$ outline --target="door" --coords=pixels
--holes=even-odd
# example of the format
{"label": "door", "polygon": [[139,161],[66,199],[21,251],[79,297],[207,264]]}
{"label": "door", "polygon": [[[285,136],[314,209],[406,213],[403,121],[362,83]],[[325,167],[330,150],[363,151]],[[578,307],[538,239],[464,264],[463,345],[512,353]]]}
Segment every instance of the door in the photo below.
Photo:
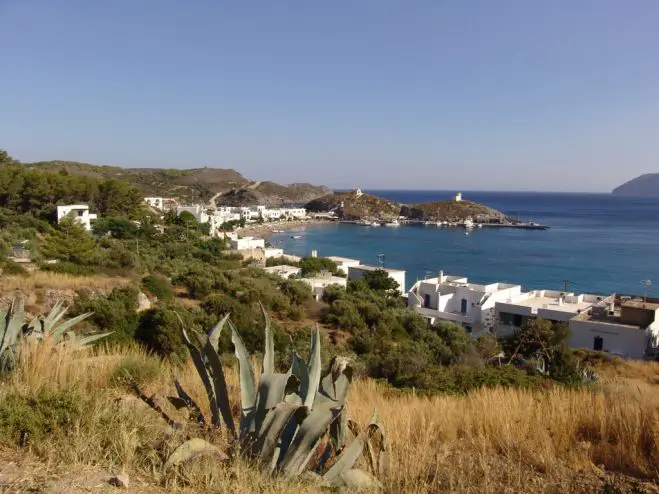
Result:
{"label": "door", "polygon": [[603,338],[599,336],[595,336],[594,339],[593,349],[596,351],[602,351],[603,349]]}
{"label": "door", "polygon": [[425,294],[424,297],[424,307],[426,308],[430,308],[430,296],[429,294]]}
{"label": "door", "polygon": [[462,299],[461,302],[461,313],[466,314],[467,312],[467,301],[466,299]]}

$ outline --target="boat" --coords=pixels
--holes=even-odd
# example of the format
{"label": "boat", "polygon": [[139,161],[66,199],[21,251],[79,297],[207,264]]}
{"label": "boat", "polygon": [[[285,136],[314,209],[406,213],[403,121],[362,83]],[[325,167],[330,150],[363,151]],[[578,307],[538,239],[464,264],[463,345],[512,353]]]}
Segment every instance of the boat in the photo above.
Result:
{"label": "boat", "polygon": [[282,230],[272,230],[272,233],[286,233]]}
{"label": "boat", "polygon": [[390,222],[386,222],[382,225],[392,227],[396,227],[400,226],[400,224],[397,219],[396,221],[395,219]]}
{"label": "boat", "polygon": [[371,224],[370,222],[370,226],[377,227],[381,226],[379,222],[375,221],[374,220]]}
{"label": "boat", "polygon": [[290,238],[295,239],[299,239],[303,237],[300,235],[295,235]]}
{"label": "boat", "polygon": [[464,235],[467,236],[469,235],[469,231],[467,230],[465,230]]}
{"label": "boat", "polygon": [[470,229],[474,227],[474,223],[471,217],[467,217],[463,222],[463,226],[468,229]]}

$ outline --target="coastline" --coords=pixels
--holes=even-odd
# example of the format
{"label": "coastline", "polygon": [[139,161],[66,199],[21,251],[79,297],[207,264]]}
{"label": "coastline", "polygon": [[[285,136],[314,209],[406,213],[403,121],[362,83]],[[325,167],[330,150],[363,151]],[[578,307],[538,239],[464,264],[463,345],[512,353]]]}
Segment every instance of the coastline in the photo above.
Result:
{"label": "coastline", "polygon": [[335,224],[337,222],[320,219],[306,219],[304,220],[297,220],[288,222],[255,224],[249,225],[242,228],[236,228],[234,231],[243,237],[248,236],[266,239],[270,236],[277,230],[281,230],[288,232],[293,230],[298,231],[306,228],[310,226],[325,225]]}

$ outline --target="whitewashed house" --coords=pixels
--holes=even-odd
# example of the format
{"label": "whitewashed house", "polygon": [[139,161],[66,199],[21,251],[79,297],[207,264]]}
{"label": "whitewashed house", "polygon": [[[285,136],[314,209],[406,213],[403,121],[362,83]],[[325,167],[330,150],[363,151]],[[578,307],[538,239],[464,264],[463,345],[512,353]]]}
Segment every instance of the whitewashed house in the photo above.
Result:
{"label": "whitewashed house", "polygon": [[57,220],[59,224],[62,219],[66,217],[72,217],[77,222],[81,224],[86,230],[91,231],[91,222],[97,219],[97,215],[89,212],[89,205],[63,205],[61,206],[57,206]]}
{"label": "whitewashed house", "polygon": [[285,279],[300,275],[301,268],[295,266],[285,265],[266,267],[263,269],[270,274],[273,274]]}
{"label": "whitewashed house", "polygon": [[642,299],[632,300],[624,300],[614,297],[609,297],[569,320],[571,335],[568,345],[573,348],[585,348],[612,353],[627,358],[640,359],[646,357],[657,357],[659,345],[659,303],[645,303]]}
{"label": "whitewashed house", "polygon": [[[231,249],[234,250],[261,249],[265,249],[265,241],[264,239],[249,237],[237,237],[228,239],[228,243]],[[283,251],[279,254],[279,255],[283,255]]]}
{"label": "whitewashed house", "polygon": [[348,271],[350,267],[358,267],[361,263],[359,260],[342,257],[336,256],[328,256],[327,259],[331,260],[337,265],[337,269],[346,275],[348,275]]}
{"label": "whitewashed house", "polygon": [[497,337],[505,337],[520,329],[527,320],[538,318],[549,320],[558,323],[568,323],[574,317],[580,314],[599,302],[603,301],[606,297],[588,294],[578,294],[549,290],[535,290],[526,292],[506,300],[496,302],[496,331]]}
{"label": "whitewashed house", "polygon": [[359,280],[364,279],[365,273],[380,270],[382,270],[386,272],[390,278],[397,282],[399,286],[399,290],[404,294],[405,286],[405,272],[404,270],[375,266],[359,264],[360,265],[348,265],[348,279],[353,280]]}
{"label": "whitewashed house", "polygon": [[190,213],[194,217],[197,222],[202,223],[207,223],[210,217],[203,205],[195,205],[193,206],[177,206],[176,211],[177,216],[184,212]]}
{"label": "whitewashed house", "polygon": [[162,211],[164,210],[164,198],[162,197],[145,197],[144,200],[147,205],[151,207],[159,210]]}
{"label": "whitewashed house", "polygon": [[303,219],[307,217],[307,212],[305,208],[283,208],[282,211],[286,218],[295,219]]}
{"label": "whitewashed house", "polygon": [[315,299],[319,302],[321,300],[325,290],[328,286],[335,285],[343,287],[347,287],[347,280],[346,278],[334,276],[328,272],[320,272],[317,276],[308,278],[302,278],[299,280],[310,286]]}
{"label": "whitewashed house", "polygon": [[502,283],[480,284],[470,283],[466,277],[444,275],[441,271],[437,277],[418,281],[413,286],[408,293],[408,306],[423,316],[432,324],[441,321],[448,321],[453,322],[461,326],[474,337],[478,337],[487,332],[493,331],[495,327],[495,305],[497,301],[511,299],[521,294],[521,286],[517,285]]}

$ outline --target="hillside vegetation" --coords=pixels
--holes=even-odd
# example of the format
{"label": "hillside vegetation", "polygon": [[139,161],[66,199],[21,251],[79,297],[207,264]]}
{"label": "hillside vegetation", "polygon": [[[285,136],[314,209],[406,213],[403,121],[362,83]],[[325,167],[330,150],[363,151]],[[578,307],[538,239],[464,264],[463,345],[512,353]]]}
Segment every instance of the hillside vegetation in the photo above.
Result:
{"label": "hillside vegetation", "polygon": [[262,204],[273,206],[285,203],[304,203],[317,197],[325,195],[331,191],[325,187],[306,184],[281,185],[270,182],[255,182],[248,179],[235,170],[209,167],[184,169],[162,168],[125,168],[113,166],[103,166],[67,161],[46,161],[24,164],[28,168],[55,173],[62,173],[104,180],[112,179],[124,181],[138,188],[146,196],[156,196],[173,198],[183,202],[206,202],[217,194],[226,195],[226,199],[222,204],[240,206]]}

